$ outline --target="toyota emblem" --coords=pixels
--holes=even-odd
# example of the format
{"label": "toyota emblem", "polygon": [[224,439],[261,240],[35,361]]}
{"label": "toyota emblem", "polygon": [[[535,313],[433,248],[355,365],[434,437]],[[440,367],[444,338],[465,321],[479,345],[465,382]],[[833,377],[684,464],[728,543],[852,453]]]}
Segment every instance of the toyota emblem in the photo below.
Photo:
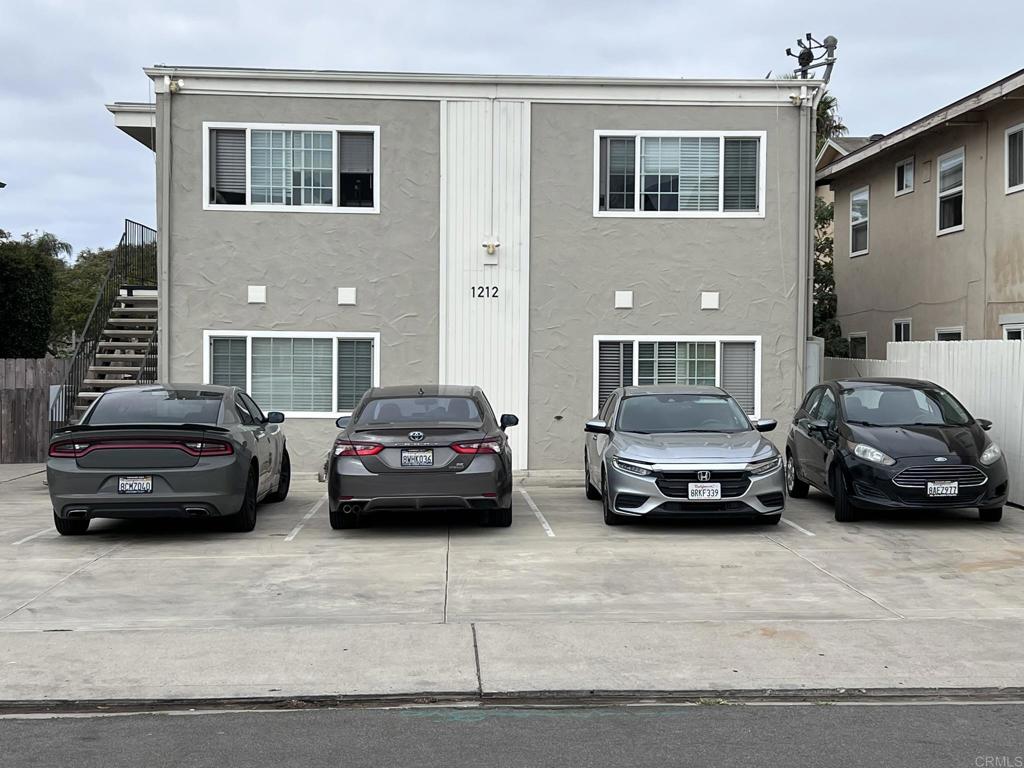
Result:
{"label": "toyota emblem", "polygon": [[711,472],[707,470],[701,470],[697,472],[697,476],[699,481],[704,482],[709,481],[711,477]]}
{"label": "toyota emblem", "polygon": [[422,441],[425,436],[423,432],[418,431],[410,432],[408,436],[410,440],[415,441]]}

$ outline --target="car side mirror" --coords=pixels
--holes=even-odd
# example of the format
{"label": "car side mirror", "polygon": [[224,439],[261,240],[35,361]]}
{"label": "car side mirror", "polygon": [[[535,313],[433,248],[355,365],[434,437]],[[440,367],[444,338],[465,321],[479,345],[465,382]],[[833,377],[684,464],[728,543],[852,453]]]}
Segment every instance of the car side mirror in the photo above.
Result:
{"label": "car side mirror", "polygon": [[585,432],[599,434],[610,434],[610,429],[606,421],[597,419],[599,420],[591,420],[585,423]]}
{"label": "car side mirror", "polygon": [[266,414],[266,423],[275,424],[281,423],[285,421],[285,416],[282,412],[272,411]]}
{"label": "car side mirror", "polygon": [[827,421],[818,419],[810,422],[808,427],[811,431],[815,431],[824,434],[829,430],[829,424]]}
{"label": "car side mirror", "polygon": [[351,417],[350,415],[345,415],[337,418],[335,423],[338,428],[343,429],[347,427],[350,421]]}
{"label": "car side mirror", "polygon": [[987,419],[976,419],[977,424],[985,431],[989,431],[993,426],[993,422]]}
{"label": "car side mirror", "polygon": [[517,416],[513,414],[502,414],[500,418],[500,428],[503,430],[509,427],[517,426],[519,424],[519,420]]}
{"label": "car side mirror", "polygon": [[759,432],[770,432],[776,429],[777,425],[777,421],[773,419],[759,419],[753,423],[755,429]]}

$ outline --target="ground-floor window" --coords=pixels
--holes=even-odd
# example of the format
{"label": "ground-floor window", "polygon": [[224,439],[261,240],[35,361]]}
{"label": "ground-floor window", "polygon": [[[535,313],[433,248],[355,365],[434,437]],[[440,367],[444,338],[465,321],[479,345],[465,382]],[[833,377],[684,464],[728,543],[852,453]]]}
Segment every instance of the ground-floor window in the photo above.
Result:
{"label": "ground-floor window", "polygon": [[959,341],[963,339],[963,327],[952,327],[950,328],[936,328],[935,335],[935,340],[940,341]]}
{"label": "ground-floor window", "polygon": [[912,340],[911,335],[911,319],[898,319],[893,321],[893,342],[908,342]]}
{"label": "ground-floor window", "polygon": [[853,359],[867,359],[867,333],[852,333],[848,335],[849,347],[849,357]]}
{"label": "ground-floor window", "polygon": [[594,385],[595,413],[601,408],[613,390],[622,386],[665,384],[705,385],[719,386],[731,394],[748,415],[758,415],[760,405],[760,337],[707,337],[599,336],[595,338],[595,381]]}
{"label": "ground-floor window", "polygon": [[371,333],[220,331],[205,331],[204,379],[206,383],[239,387],[250,393],[264,411],[275,410],[297,416],[329,416],[352,409],[367,390],[379,383],[379,334]]}
{"label": "ground-floor window", "polygon": [[1015,340],[1019,341],[1024,340],[1024,324],[1010,324],[1003,326],[1003,338],[1006,340]]}

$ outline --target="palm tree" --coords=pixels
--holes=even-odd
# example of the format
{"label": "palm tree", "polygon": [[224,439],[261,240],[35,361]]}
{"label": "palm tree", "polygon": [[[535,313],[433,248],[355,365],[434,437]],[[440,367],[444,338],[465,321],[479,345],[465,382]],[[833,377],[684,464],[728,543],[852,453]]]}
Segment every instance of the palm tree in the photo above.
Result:
{"label": "palm tree", "polygon": [[838,102],[836,96],[825,90],[818,104],[816,116],[816,130],[817,138],[816,153],[831,138],[846,135],[848,130],[838,112]]}

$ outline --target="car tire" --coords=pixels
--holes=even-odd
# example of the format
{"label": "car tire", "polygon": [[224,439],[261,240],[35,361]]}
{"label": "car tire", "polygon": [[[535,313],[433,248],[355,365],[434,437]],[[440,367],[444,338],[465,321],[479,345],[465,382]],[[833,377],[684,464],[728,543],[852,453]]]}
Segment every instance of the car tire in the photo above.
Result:
{"label": "car tire", "polygon": [[61,536],[76,535],[81,535],[86,533],[91,521],[87,518],[72,519],[62,518],[57,515],[56,511],[53,512],[54,526]]}
{"label": "car tire", "polygon": [[786,452],[786,475],[787,493],[792,498],[806,498],[809,491],[809,485],[798,478],[796,470],[796,464],[794,459],[789,451]]}
{"label": "car tire", "polygon": [[608,491],[606,478],[603,474],[602,479],[602,493],[601,493],[603,512],[603,518],[606,525],[613,526],[623,525],[627,522],[627,518],[617,514],[610,508],[609,501],[610,495]]}
{"label": "car tire", "polygon": [[1003,507],[999,506],[1000,507],[985,508],[979,509],[979,516],[982,521],[987,522],[998,522],[1002,519]]}
{"label": "car tire", "polygon": [[355,529],[361,527],[362,520],[359,512],[347,513],[342,512],[340,506],[336,509],[329,509],[329,516],[331,528],[335,530],[340,530]]}
{"label": "car tire", "polygon": [[837,522],[855,522],[858,518],[857,511],[854,505],[850,501],[841,469],[836,466],[832,471],[832,489],[835,510],[834,517]]}
{"label": "car tire", "polygon": [[601,492],[593,486],[590,476],[589,466],[589,462],[586,451],[584,457],[585,486],[586,492],[586,498],[589,500],[598,500],[602,498]]}
{"label": "car tire", "polygon": [[268,494],[266,501],[273,503],[280,502],[285,500],[288,494],[290,487],[290,478],[291,474],[290,465],[290,457],[286,448],[282,454],[278,485],[274,492]]}
{"label": "car tire", "polygon": [[258,485],[258,478],[255,468],[251,468],[247,480],[245,494],[239,511],[225,520],[227,529],[233,532],[250,532],[255,528]]}
{"label": "car tire", "polygon": [[782,517],[782,513],[774,513],[776,514],[760,515],[755,522],[762,525],[778,525]]}
{"label": "car tire", "polygon": [[485,520],[484,525],[491,527],[510,527],[512,523],[512,509],[510,505],[509,507],[490,510],[485,513]]}

